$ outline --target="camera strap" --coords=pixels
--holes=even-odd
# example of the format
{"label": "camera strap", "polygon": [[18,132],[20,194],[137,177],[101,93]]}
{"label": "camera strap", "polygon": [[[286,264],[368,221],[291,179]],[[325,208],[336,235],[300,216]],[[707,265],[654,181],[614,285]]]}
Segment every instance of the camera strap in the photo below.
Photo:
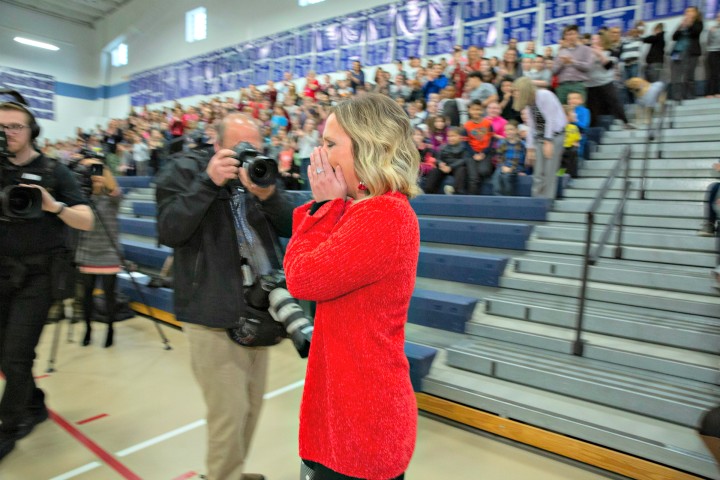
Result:
{"label": "camera strap", "polygon": [[248,199],[244,190],[236,189],[232,192],[231,201],[231,209],[237,237],[240,256],[243,260],[247,262],[255,276],[261,276],[271,273],[272,267],[261,238],[249,223],[247,219],[248,207],[247,203]]}

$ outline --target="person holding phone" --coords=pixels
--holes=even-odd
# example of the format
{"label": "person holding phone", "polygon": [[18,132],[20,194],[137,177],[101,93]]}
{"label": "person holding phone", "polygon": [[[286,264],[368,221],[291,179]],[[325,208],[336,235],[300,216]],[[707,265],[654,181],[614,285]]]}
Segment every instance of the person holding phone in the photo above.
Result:
{"label": "person holding phone", "polygon": [[89,202],[95,213],[97,224],[93,230],[80,232],[78,244],[75,255],[75,261],[78,266],[83,287],[83,311],[86,328],[81,346],[87,346],[91,343],[93,314],[95,309],[93,292],[99,279],[104,295],[106,320],[108,325],[104,344],[105,348],[112,346],[114,341],[114,325],[116,309],[116,275],[120,272],[121,262],[117,252],[118,242],[118,216],[120,204],[122,200],[122,191],[109,168],[105,168],[100,160],[87,158],[79,162],[90,179],[92,187]]}

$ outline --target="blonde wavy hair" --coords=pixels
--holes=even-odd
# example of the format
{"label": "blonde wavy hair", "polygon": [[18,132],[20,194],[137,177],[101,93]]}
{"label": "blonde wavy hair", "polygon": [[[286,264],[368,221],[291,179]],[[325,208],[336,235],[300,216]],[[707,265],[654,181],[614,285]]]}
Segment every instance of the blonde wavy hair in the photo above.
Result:
{"label": "blonde wavy hair", "polygon": [[351,139],[352,151],[357,176],[368,188],[368,198],[390,192],[399,192],[411,198],[417,195],[420,191],[418,186],[419,158],[416,147],[412,139],[412,129],[408,116],[396,102],[389,97],[378,94],[367,94],[346,100],[338,104],[333,110],[339,124]]}
{"label": "blonde wavy hair", "polygon": [[514,98],[513,109],[520,112],[528,105],[534,104],[537,89],[530,78],[525,76],[522,76],[515,80],[512,88],[518,92],[518,96]]}

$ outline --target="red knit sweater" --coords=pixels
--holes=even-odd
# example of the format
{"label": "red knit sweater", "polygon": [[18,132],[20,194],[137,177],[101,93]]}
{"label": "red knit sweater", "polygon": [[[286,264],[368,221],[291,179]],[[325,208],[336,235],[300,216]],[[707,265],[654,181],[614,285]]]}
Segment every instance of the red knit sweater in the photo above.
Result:
{"label": "red knit sweater", "polygon": [[292,237],[287,249],[284,265],[289,292],[296,298],[317,301],[314,332],[309,357],[300,415],[300,457],[323,465],[345,475],[376,480],[394,478],[406,470],[414,450],[417,422],[417,408],[409,377],[409,365],[404,353],[404,328],[415,281],[419,249],[419,231],[418,220],[406,197],[399,193],[389,193],[358,202],[337,199],[327,203],[311,216],[309,204],[297,208],[294,213]]}

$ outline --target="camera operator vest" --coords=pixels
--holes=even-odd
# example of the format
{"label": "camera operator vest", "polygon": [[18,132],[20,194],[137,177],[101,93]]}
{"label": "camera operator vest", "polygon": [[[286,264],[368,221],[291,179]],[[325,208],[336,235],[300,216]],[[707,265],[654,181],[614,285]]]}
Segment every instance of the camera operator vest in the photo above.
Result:
{"label": "camera operator vest", "polygon": [[[20,221],[10,221],[0,218],[0,249],[1,255],[13,257],[55,252],[66,248],[66,227],[63,221],[52,213],[44,212],[40,218]],[[27,165],[17,166],[11,163],[6,159],[0,159],[0,183],[5,187],[22,183],[39,185],[46,189],[57,201],[66,203],[70,207],[75,205],[87,203],[79,189],[76,180],[68,168],[54,160],[48,158],[41,154]]]}

